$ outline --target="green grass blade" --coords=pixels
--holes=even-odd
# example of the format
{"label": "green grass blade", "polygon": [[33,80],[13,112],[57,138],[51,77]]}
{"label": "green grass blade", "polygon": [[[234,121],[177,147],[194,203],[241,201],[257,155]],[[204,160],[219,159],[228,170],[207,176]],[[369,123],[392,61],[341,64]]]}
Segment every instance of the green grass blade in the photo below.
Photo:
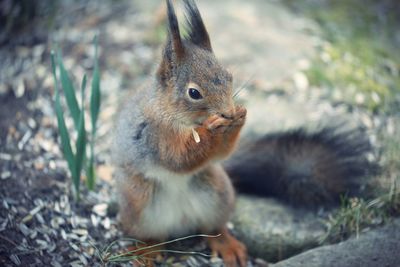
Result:
{"label": "green grass blade", "polygon": [[87,186],[89,190],[94,190],[96,175],[94,167],[94,157],[91,155],[86,172],[87,180]]}
{"label": "green grass blade", "polygon": [[98,117],[100,107],[101,103],[100,80],[99,66],[98,61],[98,44],[97,37],[96,35],[94,39],[95,47],[95,58],[94,69],[91,87],[91,92],[90,107],[91,115],[92,131],[93,135],[95,135],[96,129],[96,124]]}
{"label": "green grass blade", "polygon": [[[81,100],[85,99],[84,98],[86,88],[87,78],[86,74],[84,74],[84,76],[82,80],[81,87]],[[82,110],[84,110],[83,107],[82,105]]]}
{"label": "green grass blade", "polygon": [[84,103],[84,99],[86,84],[86,76],[85,74],[82,81],[81,92],[81,98],[82,106],[80,114],[78,129],[78,136],[76,144],[76,155],[75,159],[76,165],[77,177],[73,177],[75,178],[74,183],[78,185],[79,185],[80,181],[80,176],[86,152],[86,141],[87,143],[86,136],[85,120]]}
{"label": "green grass blade", "polygon": [[[162,252],[182,254],[195,255],[199,255],[207,257],[210,257],[210,255],[199,252],[188,251],[190,252],[173,250],[157,249],[158,247],[169,244],[193,238],[202,237],[215,238],[220,236],[220,234],[216,235],[211,235],[198,234],[194,235],[191,235],[152,245],[146,246],[144,242],[138,240],[126,238],[114,241],[107,246],[107,248],[102,251],[102,255],[107,257],[102,257],[101,260],[107,263],[127,262],[132,260],[136,260],[145,259],[147,254],[158,252]],[[141,243],[145,245],[134,250],[113,254],[111,251],[112,246],[114,246],[119,240],[132,240],[132,241]],[[146,250],[150,250],[150,252],[146,252]],[[143,251],[144,253],[137,253]]]}
{"label": "green grass blade", "polygon": [[[63,115],[63,111],[61,105],[56,73],[56,67],[53,50],[51,54],[52,70],[53,76],[55,84],[55,108],[58,126],[61,142],[63,153],[68,165],[72,177],[76,177],[76,170],[75,157],[72,150],[70,142],[70,138],[68,132]],[[79,199],[79,184],[77,185],[74,183],[77,198]]]}
{"label": "green grass blade", "polygon": [[93,76],[91,86],[90,109],[92,132],[90,146],[90,157],[87,168],[87,185],[90,190],[94,189],[96,177],[94,165],[94,144],[96,136],[96,126],[100,108],[101,102],[100,79],[100,74],[98,60],[98,43],[97,36],[95,36],[94,41],[95,48],[94,67]]}
{"label": "green grass blade", "polygon": [[80,109],[76,98],[75,91],[73,84],[64,66],[61,55],[62,54],[58,53],[57,61],[60,71],[60,77],[62,86],[68,107],[70,111],[71,115],[73,119],[75,128],[78,130],[79,125],[80,113]]}

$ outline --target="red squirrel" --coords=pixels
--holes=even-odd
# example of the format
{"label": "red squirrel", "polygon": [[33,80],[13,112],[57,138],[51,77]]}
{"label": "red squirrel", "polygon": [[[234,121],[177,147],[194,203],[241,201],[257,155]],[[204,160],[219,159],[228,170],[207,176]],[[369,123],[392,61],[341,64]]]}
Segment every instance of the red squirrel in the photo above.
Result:
{"label": "red squirrel", "polygon": [[164,49],[161,61],[152,84],[137,91],[121,111],[117,125],[113,149],[113,157],[116,165],[116,187],[120,197],[120,219],[122,230],[127,234],[143,241],[164,241],[173,236],[186,235],[195,231],[208,234],[220,234],[220,236],[208,239],[210,247],[214,253],[221,255],[227,266],[246,266],[246,248],[229,233],[226,224],[234,207],[234,189],[220,162],[233,151],[246,117],[246,109],[235,104],[233,99],[232,76],[216,59],[212,49],[209,37],[197,7],[193,0],[184,1],[187,13],[188,35],[185,39],[181,37],[178,22],[171,1],[167,0],[168,20],[168,39]]}
{"label": "red squirrel", "polygon": [[[186,37],[181,37],[178,21],[171,1],[167,0],[168,36],[157,71],[150,84],[136,91],[126,102],[119,115],[113,147],[113,157],[116,167],[116,186],[119,196],[119,216],[121,228],[125,234],[150,244],[165,241],[172,237],[187,235],[196,232],[207,234],[221,234],[217,237],[207,239],[212,252],[221,256],[228,267],[246,266],[246,247],[231,235],[226,226],[234,207],[235,195],[232,183],[221,163],[234,149],[246,117],[246,109],[235,103],[233,97],[232,76],[217,60],[213,52],[209,36],[194,0],[184,0],[188,32]],[[242,183],[245,189],[260,184],[260,189],[277,194],[292,194],[294,202],[299,198],[296,194],[310,195],[310,201],[314,198],[329,199],[332,194],[338,195],[346,190],[346,183],[338,177],[362,176],[364,161],[359,157],[367,148],[361,139],[349,145],[351,133],[332,134],[328,129],[313,135],[297,132],[267,136],[245,149],[246,156],[240,153],[225,165],[231,176],[243,177]],[[314,177],[322,181],[315,191],[306,186],[315,182]],[[296,190],[297,185],[307,191],[302,193]]]}

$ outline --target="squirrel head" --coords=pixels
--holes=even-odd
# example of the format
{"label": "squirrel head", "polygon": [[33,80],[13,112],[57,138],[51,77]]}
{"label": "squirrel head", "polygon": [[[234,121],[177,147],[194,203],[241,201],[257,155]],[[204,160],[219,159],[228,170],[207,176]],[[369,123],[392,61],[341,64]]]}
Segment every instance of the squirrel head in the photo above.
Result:
{"label": "squirrel head", "polygon": [[162,59],[157,72],[157,80],[159,84],[158,92],[164,100],[161,102],[166,104],[161,108],[165,108],[164,112],[171,116],[180,123],[190,127],[199,125],[209,116],[213,114],[217,114],[223,117],[228,118],[232,117],[235,111],[233,98],[232,85],[232,75],[219,64],[213,52],[208,34],[196,5],[193,0],[184,0],[186,12],[187,28],[188,35],[184,38],[181,38],[179,27],[175,12],[170,0],[167,0],[168,20],[168,38],[163,53]]}

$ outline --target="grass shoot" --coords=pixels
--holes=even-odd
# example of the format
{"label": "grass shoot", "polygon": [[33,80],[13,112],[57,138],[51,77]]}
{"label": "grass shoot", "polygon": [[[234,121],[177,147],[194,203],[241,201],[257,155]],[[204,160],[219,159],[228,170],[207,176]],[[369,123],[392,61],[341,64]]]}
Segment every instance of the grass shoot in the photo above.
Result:
{"label": "grass shoot", "polygon": [[[97,37],[94,38],[95,51],[93,77],[91,84],[90,100],[89,103],[91,123],[91,131],[90,136],[87,132],[87,127],[85,119],[85,102],[87,78],[86,74],[82,79],[80,94],[81,101],[79,106],[74,85],[63,63],[62,57],[60,52],[55,53],[52,51],[51,55],[52,71],[55,87],[55,109],[62,150],[71,176],[76,199],[80,200],[80,187],[82,170],[85,170],[86,174],[87,187],[93,191],[96,178],[94,164],[95,155],[94,150],[94,144],[96,136],[97,122],[101,103],[100,80],[100,76],[98,60],[98,46]],[[61,102],[61,98],[59,84],[61,85],[62,90],[69,113],[74,125],[74,129],[68,129],[65,120],[65,111]],[[77,139],[73,140],[74,133],[76,133]],[[59,72],[59,81],[57,75],[57,69]]]}

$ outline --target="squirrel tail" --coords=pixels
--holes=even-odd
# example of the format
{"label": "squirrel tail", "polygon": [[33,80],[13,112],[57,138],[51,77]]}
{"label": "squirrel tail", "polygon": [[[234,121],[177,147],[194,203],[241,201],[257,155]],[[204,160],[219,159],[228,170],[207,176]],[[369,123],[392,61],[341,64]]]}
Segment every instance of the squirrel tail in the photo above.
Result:
{"label": "squirrel tail", "polygon": [[361,179],[377,172],[378,166],[367,160],[367,154],[371,149],[370,143],[365,133],[359,129],[347,130],[342,130],[338,127],[327,127],[313,133],[309,133],[301,129],[283,133],[269,134],[251,143],[241,146],[238,150],[224,165],[239,192],[267,196],[274,196],[288,201],[293,204],[316,206],[320,204],[331,204],[338,203],[341,195],[358,193],[363,184]]}

